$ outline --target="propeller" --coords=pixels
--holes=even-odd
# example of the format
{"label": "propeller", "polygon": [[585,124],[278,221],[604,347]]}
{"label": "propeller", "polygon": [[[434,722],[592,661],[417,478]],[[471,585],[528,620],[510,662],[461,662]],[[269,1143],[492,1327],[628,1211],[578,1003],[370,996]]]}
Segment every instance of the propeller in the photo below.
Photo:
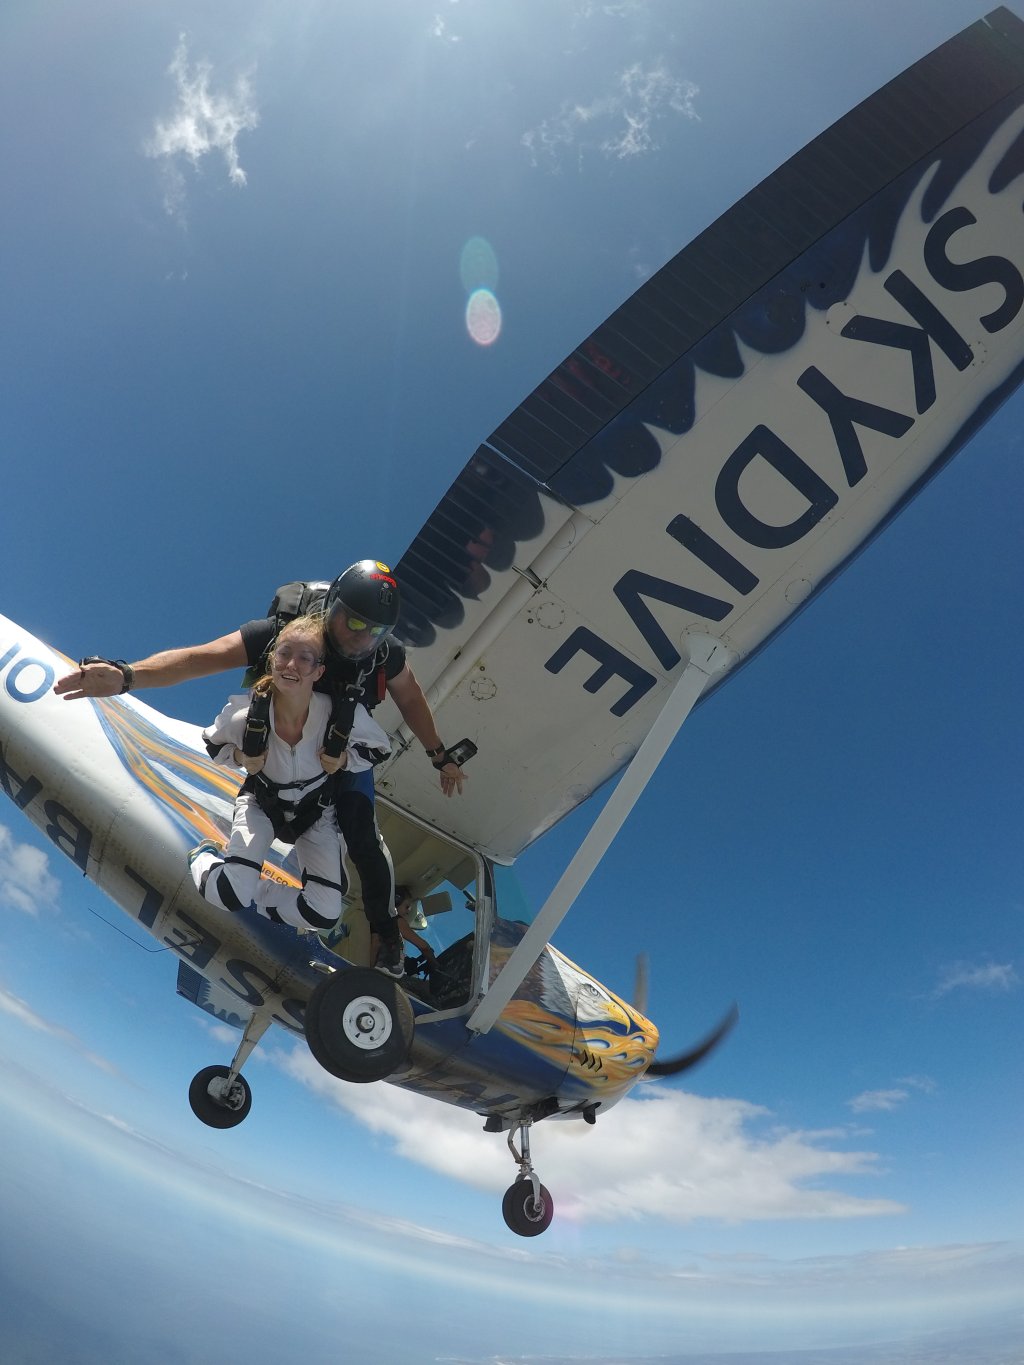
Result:
{"label": "propeller", "polygon": [[647,953],[638,953],[636,960],[636,965],[632,1004],[640,1014],[646,1015],[648,999],[649,961]]}
{"label": "propeller", "polygon": [[736,1023],[739,1017],[738,1007],[734,1004],[714,1030],[695,1047],[679,1056],[661,1061],[654,1061],[647,1069],[645,1076],[650,1077],[665,1077],[677,1075],[699,1063],[722,1041]]}

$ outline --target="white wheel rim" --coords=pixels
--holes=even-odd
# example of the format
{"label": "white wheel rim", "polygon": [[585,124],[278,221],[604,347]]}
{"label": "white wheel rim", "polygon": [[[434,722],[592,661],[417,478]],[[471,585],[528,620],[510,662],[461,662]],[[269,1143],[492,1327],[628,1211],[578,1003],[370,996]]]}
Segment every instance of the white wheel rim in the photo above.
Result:
{"label": "white wheel rim", "polygon": [[207,1094],[220,1107],[234,1111],[241,1109],[245,1102],[245,1092],[243,1087],[237,1079],[229,1086],[227,1077],[213,1077],[207,1085]]}
{"label": "white wheel rim", "polygon": [[345,1038],[353,1045],[361,1050],[372,1051],[381,1047],[392,1034],[392,1020],[390,1011],[379,999],[369,996],[361,996],[352,1000],[345,1008],[342,1019],[342,1026]]}

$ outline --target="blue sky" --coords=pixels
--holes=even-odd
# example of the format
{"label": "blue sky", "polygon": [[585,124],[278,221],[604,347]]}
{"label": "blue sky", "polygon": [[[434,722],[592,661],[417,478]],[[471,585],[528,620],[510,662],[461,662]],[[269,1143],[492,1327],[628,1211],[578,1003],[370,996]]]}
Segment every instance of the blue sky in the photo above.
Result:
{"label": "blue sky", "polygon": [[[0,1207],[0,1342],[12,1360],[114,1361],[335,1358],[340,1341],[366,1361],[604,1360],[889,1342],[953,1331],[971,1361],[1022,1328],[1020,767],[1022,399],[1016,398],[791,629],[693,716],[556,942],[614,989],[630,994],[637,951],[651,955],[650,1009],[670,1049],[692,1042],[736,998],[743,1020],[726,1046],[685,1086],[646,1085],[595,1127],[538,1126],[533,1155],[559,1211],[536,1245],[508,1234],[498,1209],[513,1163],[477,1120],[391,1089],[335,1084],[289,1038],[270,1037],[248,1067],[255,1108],[239,1130],[216,1134],[196,1123],[184,1097],[196,1069],[229,1057],[235,1043],[174,994],[174,959],[101,923],[131,926],[7,804],[0,811],[0,1024],[5,1172]],[[0,20],[0,142],[7,211],[3,218],[4,612],[69,654],[141,655],[221,634],[259,612],[282,580],[329,575],[366,553],[395,560],[475,447],[563,356],[651,273],[755,183],[854,104],[984,11],[960,0],[754,4],[505,0],[328,5],[6,5]],[[468,336],[460,255],[474,236],[493,248],[502,331],[487,348]],[[521,860],[523,882],[542,900],[594,817],[582,809]],[[226,678],[145,697],[170,712],[205,723],[222,704]]]}

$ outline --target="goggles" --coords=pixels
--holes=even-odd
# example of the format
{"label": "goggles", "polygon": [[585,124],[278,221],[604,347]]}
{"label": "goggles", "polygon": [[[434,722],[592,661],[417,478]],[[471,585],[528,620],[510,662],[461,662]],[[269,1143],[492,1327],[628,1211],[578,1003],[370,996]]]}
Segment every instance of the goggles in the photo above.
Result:
{"label": "goggles", "polygon": [[313,647],[300,645],[294,646],[288,643],[284,643],[277,646],[273,652],[272,658],[275,665],[281,667],[292,663],[299,673],[305,675],[313,672],[323,661],[322,657]]}

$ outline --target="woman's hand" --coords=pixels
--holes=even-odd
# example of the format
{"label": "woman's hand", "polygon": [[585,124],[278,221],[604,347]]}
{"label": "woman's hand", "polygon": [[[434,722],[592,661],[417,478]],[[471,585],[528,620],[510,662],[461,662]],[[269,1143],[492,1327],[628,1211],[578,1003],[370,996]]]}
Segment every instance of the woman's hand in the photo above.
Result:
{"label": "woman's hand", "polygon": [[260,772],[265,765],[266,757],[265,753],[255,756],[245,755],[237,746],[234,750],[234,761],[237,766],[244,769],[248,774],[253,775]]}
{"label": "woman's hand", "polygon": [[336,757],[331,756],[321,749],[319,755],[321,765],[325,772],[329,774],[333,774],[347,766],[348,756],[347,750],[342,752],[340,756]]}

